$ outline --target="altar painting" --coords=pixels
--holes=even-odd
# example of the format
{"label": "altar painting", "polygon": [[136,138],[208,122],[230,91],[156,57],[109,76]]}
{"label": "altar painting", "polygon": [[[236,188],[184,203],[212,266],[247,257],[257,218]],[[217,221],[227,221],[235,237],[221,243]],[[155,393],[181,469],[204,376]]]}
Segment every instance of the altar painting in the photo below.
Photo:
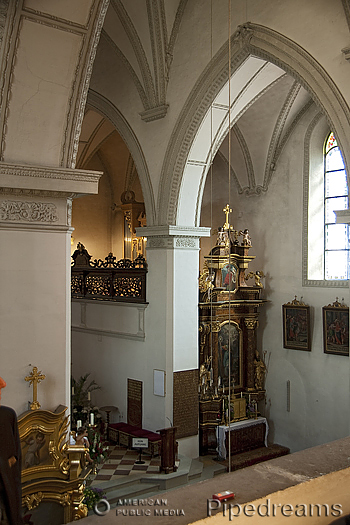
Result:
{"label": "altar painting", "polygon": [[[220,376],[223,386],[228,387],[230,380],[232,385],[232,380],[235,386],[240,386],[242,373],[241,366],[241,332],[237,324],[232,322],[225,322],[220,328],[218,335],[218,376]],[[229,360],[230,362],[231,371],[229,368]],[[229,354],[229,348],[230,350],[230,357]]]}
{"label": "altar painting", "polygon": [[227,263],[221,270],[221,274],[222,286],[223,287],[227,290],[235,290],[236,286],[236,280],[237,268],[232,264]]}
{"label": "altar painting", "polygon": [[50,436],[45,434],[40,431],[35,431],[21,441],[22,449],[22,470],[27,469],[31,467],[35,467],[41,465],[52,465],[52,459],[49,453],[49,446]]}
{"label": "altar painting", "polygon": [[310,322],[310,307],[295,301],[294,303],[288,303],[283,306],[283,343],[284,348],[311,351]]}
{"label": "altar painting", "polygon": [[336,307],[328,306],[323,308],[323,317],[324,339],[324,353],[349,356],[349,309],[346,307]]}

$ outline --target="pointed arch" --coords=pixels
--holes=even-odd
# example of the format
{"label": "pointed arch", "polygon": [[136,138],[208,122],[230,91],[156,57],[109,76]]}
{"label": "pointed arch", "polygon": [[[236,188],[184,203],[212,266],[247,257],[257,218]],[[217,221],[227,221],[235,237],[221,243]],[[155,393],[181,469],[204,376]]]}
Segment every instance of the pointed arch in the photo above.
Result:
{"label": "pointed arch", "polygon": [[[199,225],[202,191],[210,163],[228,130],[227,107],[223,109],[221,122],[216,125],[214,139],[206,147],[206,157],[194,162],[190,157],[196,139],[211,106],[215,105],[224,90],[228,88],[228,45],[226,44],[218,52],[201,75],[186,102],[175,127],[166,153],[162,169],[158,200],[157,212],[159,224]],[[255,60],[259,59],[269,64],[273,64],[296,79],[311,95],[313,99],[326,116],[330,126],[334,130],[344,155],[344,161],[347,168],[350,160],[350,113],[349,108],[338,88],[324,69],[307,51],[285,36],[269,28],[256,24],[248,23],[238,27],[231,39],[231,64],[232,78],[236,77]],[[255,99],[264,92],[262,88],[259,92],[253,90],[250,97],[247,89],[244,108],[237,103],[237,108],[231,108],[231,125],[235,124],[240,115],[250,106],[255,93]],[[195,210],[190,210],[189,200],[196,200]],[[273,82],[273,74],[270,70],[269,83]]]}
{"label": "pointed arch", "polygon": [[114,126],[123,139],[129,150],[135,164],[141,185],[144,199],[148,225],[153,225],[155,220],[155,206],[154,197],[147,164],[140,145],[133,131],[119,110],[109,101],[101,95],[89,89],[87,101],[87,105],[97,110],[109,120]]}

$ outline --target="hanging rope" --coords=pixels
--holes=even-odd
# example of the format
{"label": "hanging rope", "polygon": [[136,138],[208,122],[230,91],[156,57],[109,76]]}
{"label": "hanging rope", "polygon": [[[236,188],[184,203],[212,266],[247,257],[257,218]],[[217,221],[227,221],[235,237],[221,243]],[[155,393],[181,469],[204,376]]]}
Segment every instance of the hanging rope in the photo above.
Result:
{"label": "hanging rope", "polygon": [[[231,209],[231,130],[231,0],[228,0],[228,199],[229,209]],[[231,435],[230,431],[231,409],[231,282],[229,286],[228,323],[228,379],[229,383],[228,388],[228,421],[229,429],[228,433],[229,451],[228,457],[229,465],[228,471],[231,472]],[[230,234],[230,225],[228,230],[229,242],[229,256],[228,267],[230,272],[231,257],[230,256],[231,249]]]}

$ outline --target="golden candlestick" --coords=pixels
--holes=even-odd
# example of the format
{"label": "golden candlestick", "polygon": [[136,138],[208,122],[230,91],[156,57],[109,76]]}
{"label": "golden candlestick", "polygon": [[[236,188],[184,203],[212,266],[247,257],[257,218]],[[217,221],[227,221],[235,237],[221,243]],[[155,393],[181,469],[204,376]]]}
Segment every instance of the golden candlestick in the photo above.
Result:
{"label": "golden candlestick", "polygon": [[46,376],[41,373],[41,370],[39,373],[37,367],[33,367],[33,369],[30,375],[26,377],[25,376],[25,381],[28,381],[30,385],[33,385],[33,401],[30,405],[30,409],[32,410],[39,409],[41,406],[39,402],[37,400],[37,386],[41,381],[45,379]]}

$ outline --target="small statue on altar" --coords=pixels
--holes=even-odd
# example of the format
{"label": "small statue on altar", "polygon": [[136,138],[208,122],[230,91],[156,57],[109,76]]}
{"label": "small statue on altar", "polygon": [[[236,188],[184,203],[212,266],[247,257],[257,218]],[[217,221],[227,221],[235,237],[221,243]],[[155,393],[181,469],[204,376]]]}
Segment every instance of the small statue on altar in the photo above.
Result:
{"label": "small statue on altar", "polygon": [[240,230],[238,234],[243,236],[242,242],[242,246],[246,246],[251,247],[252,245],[251,238],[249,234],[249,230],[248,229],[242,230],[244,231]]}
{"label": "small statue on altar", "polygon": [[211,356],[208,356],[206,360],[200,365],[200,386],[207,387],[210,385],[211,374],[210,373]]}
{"label": "small statue on altar", "polygon": [[222,226],[218,228],[217,236],[217,240],[216,242],[217,246],[225,246],[225,232]]}
{"label": "small statue on altar", "polygon": [[258,390],[262,390],[264,385],[264,381],[267,369],[265,364],[261,358],[258,351],[256,350],[255,354],[254,367],[254,381],[255,389]]}

